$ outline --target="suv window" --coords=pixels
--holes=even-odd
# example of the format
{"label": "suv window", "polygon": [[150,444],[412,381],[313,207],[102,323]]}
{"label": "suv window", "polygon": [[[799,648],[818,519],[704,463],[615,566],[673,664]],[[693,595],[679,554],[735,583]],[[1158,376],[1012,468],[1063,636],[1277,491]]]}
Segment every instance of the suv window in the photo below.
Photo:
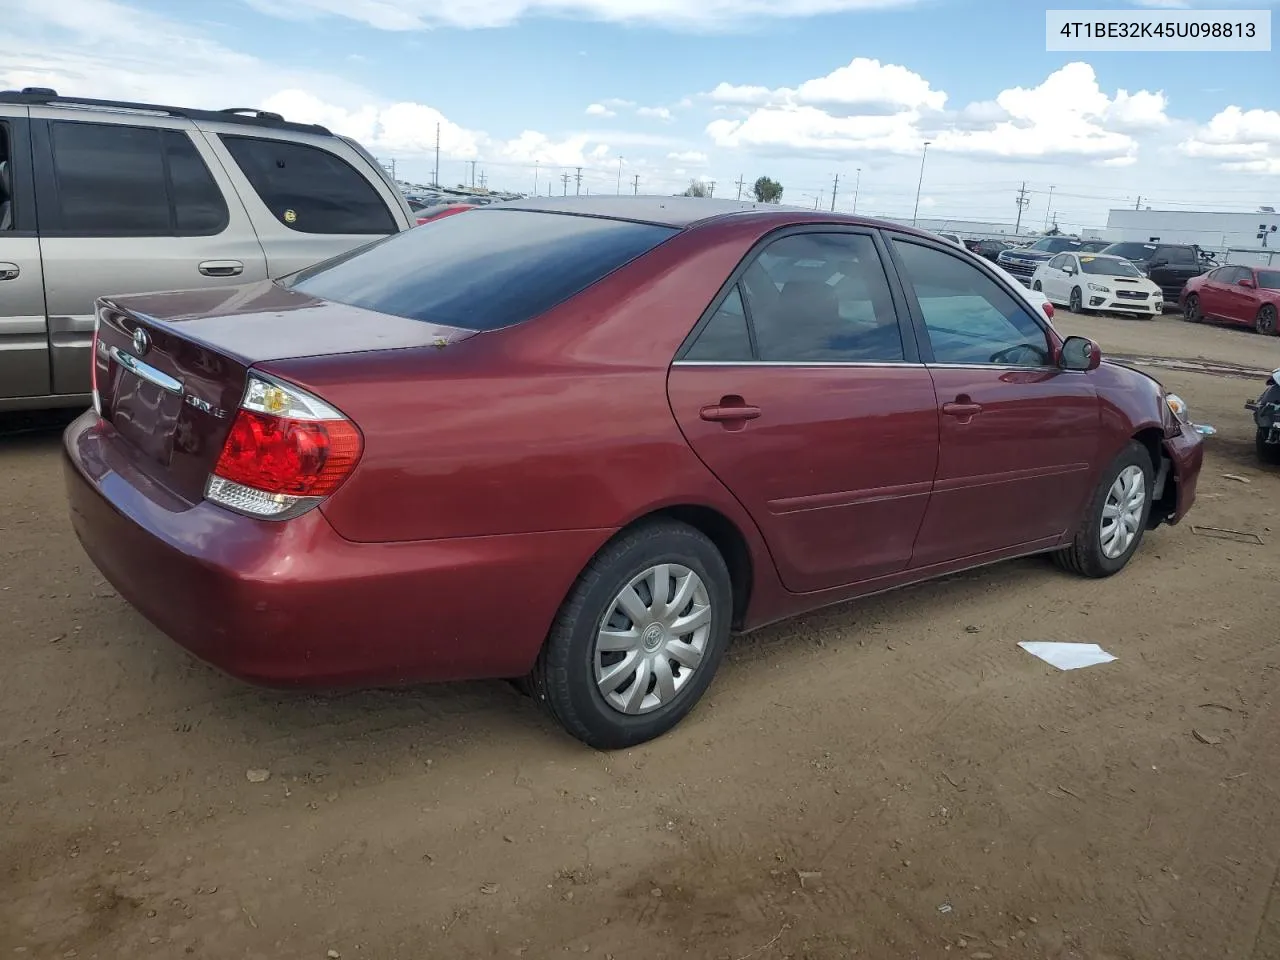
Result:
{"label": "suv window", "polygon": [[285,284],[303,293],[341,303],[413,319],[473,330],[494,330],[529,320],[571,297],[680,231],[672,228],[620,220],[531,211],[477,208],[464,215],[443,217],[348,252],[293,275]]}
{"label": "suv window", "polygon": [[770,244],[743,273],[741,281],[748,315],[755,334],[760,361],[780,362],[901,362],[905,359],[902,338],[885,271],[871,236],[863,234],[827,233],[802,233],[784,237]]}
{"label": "suv window", "polygon": [[894,245],[904,269],[904,282],[918,302],[936,362],[956,364],[994,364],[1044,367],[1049,361],[1048,343],[1044,330],[1021,303],[972,264],[944,252],[895,238]]}
{"label": "suv window", "polygon": [[13,230],[13,223],[12,184],[13,174],[10,162],[10,153],[8,125],[0,119],[0,230]]}
{"label": "suv window", "polygon": [[735,285],[720,306],[708,321],[683,358],[690,361],[721,362],[750,361],[753,357],[745,313],[739,287]]}
{"label": "suv window", "polygon": [[222,232],[228,221],[228,211],[221,192],[188,135],[179,130],[71,121],[53,121],[50,125],[56,205],[51,233],[76,236],[207,236]]}
{"label": "suv window", "polygon": [[221,134],[220,139],[266,207],[282,225],[301,233],[351,235],[386,235],[397,232],[395,220],[376,188],[345,160],[322,148],[288,141]]}

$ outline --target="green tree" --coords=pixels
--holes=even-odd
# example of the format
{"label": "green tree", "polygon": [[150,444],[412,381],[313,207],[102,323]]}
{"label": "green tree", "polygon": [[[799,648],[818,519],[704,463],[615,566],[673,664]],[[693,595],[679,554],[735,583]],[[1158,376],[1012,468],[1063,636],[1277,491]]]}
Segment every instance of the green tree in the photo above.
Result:
{"label": "green tree", "polygon": [[692,179],[687,189],[680,195],[688,197],[696,197],[705,198],[710,196],[710,188],[707,183],[699,179]]}
{"label": "green tree", "polygon": [[761,176],[754,182],[753,191],[757,202],[766,203],[780,203],[783,193],[783,186],[778,182],[766,176]]}

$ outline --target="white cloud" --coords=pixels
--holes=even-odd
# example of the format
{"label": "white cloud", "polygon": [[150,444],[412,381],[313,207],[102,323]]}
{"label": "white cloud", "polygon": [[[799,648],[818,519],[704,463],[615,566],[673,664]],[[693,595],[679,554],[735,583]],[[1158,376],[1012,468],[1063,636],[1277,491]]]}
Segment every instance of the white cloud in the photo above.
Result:
{"label": "white cloud", "polygon": [[605,118],[617,117],[616,111],[612,110],[600,103],[592,103],[585,110],[586,115],[591,116]]}
{"label": "white cloud", "polygon": [[771,99],[773,92],[765,86],[737,85],[722,82],[707,95],[717,102],[727,104],[752,105],[765,103]]}
{"label": "white cloud", "polygon": [[927,80],[907,68],[893,64],[882,64],[876,59],[856,58],[847,65],[840,67],[823,77],[806,81],[795,91],[794,98],[797,102],[818,105],[883,105],[901,108],[942,110],[948,96],[944,92],[933,90]]}
{"label": "white cloud", "polygon": [[668,121],[672,119],[670,108],[658,106],[660,107],[639,107],[636,111],[637,116],[664,120]]}
{"label": "white cloud", "polygon": [[341,17],[387,31],[406,31],[445,27],[475,29],[507,26],[529,17],[554,17],[607,22],[644,24],[682,30],[738,29],[745,21],[805,18],[828,14],[914,5],[918,0],[795,0],[787,5],[770,0],[706,0],[694,4],[685,0],[472,0],[459,4],[443,4],[435,0],[246,0],[251,6],[276,17],[299,20],[321,17]]}
{"label": "white cloud", "polygon": [[706,154],[698,151],[684,151],[680,152],[672,152],[667,154],[667,159],[681,164],[704,165],[710,160]]}
{"label": "white cloud", "polygon": [[1227,169],[1242,172],[1271,174],[1280,172],[1280,111],[1256,109],[1244,110],[1232,104],[1220,112],[1179,146],[1181,152],[1190,157],[1217,160]]}

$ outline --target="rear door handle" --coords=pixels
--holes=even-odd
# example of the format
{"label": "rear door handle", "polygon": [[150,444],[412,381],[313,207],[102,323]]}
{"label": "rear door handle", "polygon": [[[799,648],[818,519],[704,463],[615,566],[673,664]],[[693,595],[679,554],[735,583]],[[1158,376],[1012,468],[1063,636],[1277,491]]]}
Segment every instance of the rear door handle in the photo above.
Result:
{"label": "rear door handle", "polygon": [[700,411],[701,420],[715,422],[732,422],[756,419],[762,415],[759,407],[745,404],[740,399],[733,403],[730,398],[722,398],[721,404],[705,406]]}
{"label": "rear door handle", "polygon": [[202,262],[198,265],[199,273],[211,277],[231,277],[240,275],[244,269],[244,262],[232,260],[211,260]]}
{"label": "rear door handle", "polygon": [[17,278],[20,274],[20,268],[17,264],[9,262],[0,262],[0,281],[12,280]]}
{"label": "rear door handle", "polygon": [[942,414],[959,418],[970,418],[979,414],[982,412],[982,405],[971,402],[956,401],[945,403],[941,406]]}

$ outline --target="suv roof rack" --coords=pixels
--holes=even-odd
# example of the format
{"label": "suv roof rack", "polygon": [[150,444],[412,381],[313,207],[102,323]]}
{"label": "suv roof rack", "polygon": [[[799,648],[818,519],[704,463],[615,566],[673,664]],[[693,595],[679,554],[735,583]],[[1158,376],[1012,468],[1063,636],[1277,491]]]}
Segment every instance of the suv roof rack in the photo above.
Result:
{"label": "suv roof rack", "polygon": [[269,128],[291,130],[323,135],[333,135],[326,127],[316,124],[306,124],[287,121],[279,114],[252,108],[237,107],[220,110],[205,110],[146,103],[60,96],[54,89],[40,87],[26,87],[16,91],[10,90],[0,91],[0,103],[75,107],[79,106],[99,110],[159,114],[199,121],[233,123]]}

